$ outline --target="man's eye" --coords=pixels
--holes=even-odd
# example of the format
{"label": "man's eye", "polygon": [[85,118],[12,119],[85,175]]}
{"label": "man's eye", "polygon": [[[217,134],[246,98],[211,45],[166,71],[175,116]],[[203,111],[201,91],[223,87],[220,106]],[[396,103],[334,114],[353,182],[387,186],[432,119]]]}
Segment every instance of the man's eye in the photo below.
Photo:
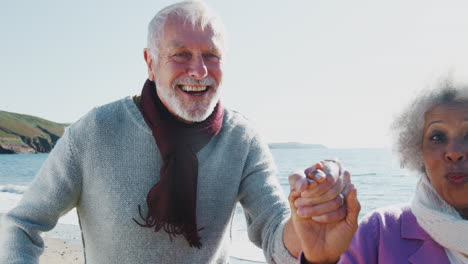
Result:
{"label": "man's eye", "polygon": [[217,62],[221,59],[218,58],[220,57],[214,54],[208,53],[209,54],[204,54],[203,57],[208,61],[213,62]]}
{"label": "man's eye", "polygon": [[190,59],[191,58],[191,54],[186,52],[180,52],[173,55],[173,57],[178,61],[186,61]]}

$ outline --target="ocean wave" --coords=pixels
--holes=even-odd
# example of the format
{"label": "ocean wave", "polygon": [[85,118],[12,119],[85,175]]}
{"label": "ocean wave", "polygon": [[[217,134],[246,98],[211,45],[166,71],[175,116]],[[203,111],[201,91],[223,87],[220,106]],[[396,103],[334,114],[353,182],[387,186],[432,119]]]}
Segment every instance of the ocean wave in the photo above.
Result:
{"label": "ocean wave", "polygon": [[230,259],[230,261],[234,264],[262,264],[267,263],[264,261],[259,261],[247,259],[240,257],[232,256],[231,254]]}
{"label": "ocean wave", "polygon": [[5,185],[0,185],[0,192],[10,193],[19,194],[23,194],[27,188],[27,186],[23,185],[16,185],[9,184]]}
{"label": "ocean wave", "polygon": [[374,176],[378,174],[376,173],[365,173],[361,174],[352,174],[352,176]]}

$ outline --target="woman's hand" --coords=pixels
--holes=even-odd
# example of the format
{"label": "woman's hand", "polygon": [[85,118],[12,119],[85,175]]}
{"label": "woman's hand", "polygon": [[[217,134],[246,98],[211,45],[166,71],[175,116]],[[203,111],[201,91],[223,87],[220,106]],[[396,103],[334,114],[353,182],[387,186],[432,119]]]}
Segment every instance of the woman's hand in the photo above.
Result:
{"label": "woman's hand", "polygon": [[291,188],[291,192],[289,196],[289,201],[292,211],[292,222],[297,236],[300,241],[302,250],[307,261],[318,263],[331,263],[336,262],[339,258],[348,248],[352,238],[357,229],[358,225],[357,221],[360,209],[360,205],[357,199],[357,191],[350,182],[350,174],[347,170],[345,172],[338,161],[322,161],[309,168],[304,171],[306,177],[298,173],[293,174],[289,177]]}

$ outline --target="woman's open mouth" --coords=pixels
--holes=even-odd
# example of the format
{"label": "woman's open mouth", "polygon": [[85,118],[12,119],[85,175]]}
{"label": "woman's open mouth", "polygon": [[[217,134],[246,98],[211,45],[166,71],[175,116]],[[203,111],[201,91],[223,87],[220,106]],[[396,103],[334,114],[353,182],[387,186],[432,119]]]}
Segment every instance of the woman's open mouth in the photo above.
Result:
{"label": "woman's open mouth", "polygon": [[451,182],[457,184],[462,184],[468,182],[468,173],[462,172],[450,172],[446,174],[446,178]]}

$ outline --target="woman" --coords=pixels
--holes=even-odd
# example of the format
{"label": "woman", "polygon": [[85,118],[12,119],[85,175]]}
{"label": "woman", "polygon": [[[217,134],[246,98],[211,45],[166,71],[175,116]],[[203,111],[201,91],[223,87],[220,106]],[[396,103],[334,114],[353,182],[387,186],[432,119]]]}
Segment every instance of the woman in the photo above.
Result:
{"label": "woman", "polygon": [[[468,87],[456,87],[448,83],[435,90],[427,92],[416,98],[396,121],[394,126],[397,137],[397,147],[402,166],[416,172],[420,177],[411,204],[397,205],[376,210],[362,220],[347,252],[340,257],[338,263],[468,263],[468,93]],[[310,255],[305,249],[303,263]],[[337,241],[339,247],[347,241]]]}

